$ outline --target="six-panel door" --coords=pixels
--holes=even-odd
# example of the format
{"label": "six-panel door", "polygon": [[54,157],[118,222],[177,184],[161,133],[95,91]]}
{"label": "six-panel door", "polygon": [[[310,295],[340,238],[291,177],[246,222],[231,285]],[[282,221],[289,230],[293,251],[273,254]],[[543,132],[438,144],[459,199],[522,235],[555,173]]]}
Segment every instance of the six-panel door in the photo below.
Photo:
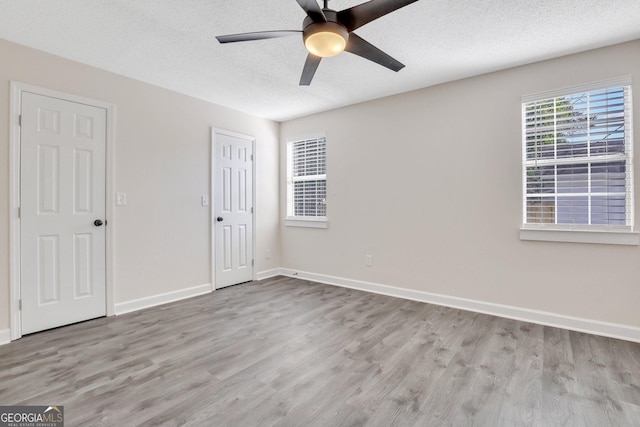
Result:
{"label": "six-panel door", "polygon": [[219,132],[214,132],[214,140],[213,191],[214,195],[213,216],[215,264],[215,287],[219,288],[253,280],[253,226],[252,211],[253,195],[252,140]]}
{"label": "six-panel door", "polygon": [[21,151],[21,235],[20,274],[22,309],[22,333],[25,334],[106,315],[105,286],[105,191],[106,109],[25,92],[22,96]]}

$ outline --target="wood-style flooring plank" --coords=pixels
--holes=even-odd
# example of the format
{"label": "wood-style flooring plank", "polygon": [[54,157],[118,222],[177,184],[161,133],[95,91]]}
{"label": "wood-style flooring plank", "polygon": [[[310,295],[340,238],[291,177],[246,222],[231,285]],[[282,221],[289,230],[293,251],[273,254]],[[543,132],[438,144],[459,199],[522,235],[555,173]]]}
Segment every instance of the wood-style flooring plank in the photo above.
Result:
{"label": "wood-style flooring plank", "polygon": [[514,322],[514,326],[519,331],[516,335],[517,339],[515,346],[515,360],[513,364],[513,370],[507,378],[507,383],[504,390],[505,396],[500,413],[498,425],[529,426],[537,426],[541,425],[542,382],[544,337],[543,333],[544,327],[540,325],[536,325],[519,322]]}

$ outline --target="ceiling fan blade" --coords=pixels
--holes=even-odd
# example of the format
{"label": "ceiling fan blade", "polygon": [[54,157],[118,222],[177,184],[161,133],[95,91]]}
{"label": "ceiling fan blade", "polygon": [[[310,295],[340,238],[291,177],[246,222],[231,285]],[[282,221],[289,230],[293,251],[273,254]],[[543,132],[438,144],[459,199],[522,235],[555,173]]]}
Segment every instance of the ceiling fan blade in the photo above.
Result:
{"label": "ceiling fan blade", "polygon": [[259,40],[276,38],[285,37],[293,35],[302,33],[302,31],[296,30],[283,30],[279,31],[269,31],[255,32],[235,34],[230,35],[216,36],[216,39],[221,43],[226,43]]}
{"label": "ceiling fan blade", "polygon": [[347,51],[379,64],[396,72],[405,67],[405,65],[401,63],[354,33],[351,33],[345,49]]}
{"label": "ceiling fan blade", "polygon": [[387,14],[419,0],[372,0],[341,11],[337,13],[337,18],[339,22],[347,28],[350,32],[370,22]]}
{"label": "ceiling fan blade", "polygon": [[326,22],[327,20],[322,10],[318,4],[316,0],[296,0],[297,2],[307,14],[314,22]]}
{"label": "ceiling fan blade", "polygon": [[302,86],[309,86],[320,63],[322,58],[315,56],[311,54],[308,54],[304,66],[302,74],[299,85]]}

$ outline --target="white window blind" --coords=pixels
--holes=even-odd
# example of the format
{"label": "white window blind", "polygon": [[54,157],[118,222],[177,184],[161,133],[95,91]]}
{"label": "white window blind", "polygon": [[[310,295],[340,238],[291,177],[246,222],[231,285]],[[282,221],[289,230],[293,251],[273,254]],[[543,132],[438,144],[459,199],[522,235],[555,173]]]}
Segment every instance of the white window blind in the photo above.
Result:
{"label": "white window blind", "polygon": [[524,193],[523,222],[525,226],[556,228],[577,228],[587,230],[610,230],[614,229],[631,230],[633,226],[633,188],[631,114],[631,85],[609,85],[597,89],[590,85],[585,91],[575,87],[573,92],[559,96],[548,96],[523,102],[522,106],[523,122],[523,171]]}
{"label": "white window blind", "polygon": [[288,146],[288,218],[296,217],[326,219],[326,137],[319,137],[290,142]]}

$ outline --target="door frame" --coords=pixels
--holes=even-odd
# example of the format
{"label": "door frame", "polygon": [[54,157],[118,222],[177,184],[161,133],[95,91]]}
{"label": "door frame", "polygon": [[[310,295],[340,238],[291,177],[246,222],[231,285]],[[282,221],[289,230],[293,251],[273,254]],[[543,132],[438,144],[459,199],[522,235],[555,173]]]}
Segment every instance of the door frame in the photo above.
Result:
{"label": "door frame", "polygon": [[11,341],[19,339],[22,335],[21,312],[19,304],[21,296],[20,263],[20,235],[21,221],[19,216],[21,179],[20,174],[20,147],[21,129],[19,121],[21,112],[21,102],[23,91],[38,95],[52,97],[67,101],[89,105],[106,110],[105,196],[106,218],[109,224],[106,228],[105,267],[106,314],[111,317],[115,314],[113,285],[113,250],[114,246],[113,205],[110,198],[113,193],[114,173],[115,109],[114,104],[65,93],[20,82],[10,81],[10,107],[9,130],[10,134],[9,149],[9,203],[10,207],[9,224],[9,288],[10,337]]}
{"label": "door frame", "polygon": [[253,160],[251,165],[252,169],[252,204],[253,208],[252,221],[252,226],[253,230],[252,235],[251,251],[252,263],[252,280],[256,280],[255,256],[256,246],[256,217],[257,213],[256,204],[256,149],[256,138],[249,135],[226,130],[221,128],[211,127],[211,155],[210,198],[210,227],[211,231],[210,235],[211,245],[211,291],[216,291],[216,265],[215,224],[214,219],[215,203],[214,190],[215,192],[214,172],[216,156],[215,154],[216,134],[229,136],[247,140],[251,142]]}

